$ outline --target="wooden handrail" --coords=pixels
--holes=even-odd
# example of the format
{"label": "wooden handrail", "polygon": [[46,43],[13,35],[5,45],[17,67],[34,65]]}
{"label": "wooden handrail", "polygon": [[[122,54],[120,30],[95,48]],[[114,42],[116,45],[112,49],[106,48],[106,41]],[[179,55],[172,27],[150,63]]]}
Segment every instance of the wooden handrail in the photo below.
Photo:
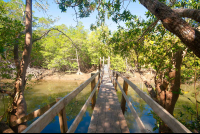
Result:
{"label": "wooden handrail", "polygon": [[87,108],[90,103],[90,102],[92,98],[95,93],[99,83],[100,83],[100,79],[99,78],[98,82],[92,92],[87,100],[79,113],[76,117],[74,121],[67,132],[68,133],[74,133],[83,116],[86,111]]}
{"label": "wooden handrail", "polygon": [[67,95],[61,99],[47,111],[35,121],[23,131],[21,132],[24,133],[38,133],[42,131],[53,119],[65,106],[65,105],[69,104],[70,101],[75,97],[90,83],[100,72],[98,72],[90,78],[74,90]]}
{"label": "wooden handrail", "polygon": [[146,129],[143,123],[137,113],[133,107],[131,102],[129,100],[127,96],[123,90],[121,86],[118,81],[114,78],[114,79],[117,83],[126,101],[132,113],[135,118],[139,128],[142,133],[146,133]]}
{"label": "wooden handrail", "polygon": [[122,76],[121,75],[119,72],[115,71],[118,75],[126,81],[130,86],[131,87],[135,90],[138,95],[150,106],[153,110],[166,124],[174,133],[190,133],[192,132],[188,129],[181,123],[175,118],[166,110],[155,101],[149,96],[146,93],[142,91],[134,84],[129,80]]}
{"label": "wooden handrail", "polygon": [[40,116],[43,114],[49,109],[56,103],[56,101],[43,107],[39,109],[38,109],[31,113],[21,118],[20,118],[13,122],[11,122],[11,126],[15,126],[28,121]]}

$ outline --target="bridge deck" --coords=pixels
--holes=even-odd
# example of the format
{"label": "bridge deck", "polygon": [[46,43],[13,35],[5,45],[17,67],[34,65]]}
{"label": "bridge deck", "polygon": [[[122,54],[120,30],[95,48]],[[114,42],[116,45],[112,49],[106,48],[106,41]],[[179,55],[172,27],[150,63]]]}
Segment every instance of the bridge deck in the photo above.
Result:
{"label": "bridge deck", "polygon": [[125,119],[120,106],[116,92],[108,76],[108,74],[105,74],[103,78],[102,83],[99,90],[98,96],[95,107],[94,108],[90,124],[88,129],[88,133],[129,133],[129,130]]}

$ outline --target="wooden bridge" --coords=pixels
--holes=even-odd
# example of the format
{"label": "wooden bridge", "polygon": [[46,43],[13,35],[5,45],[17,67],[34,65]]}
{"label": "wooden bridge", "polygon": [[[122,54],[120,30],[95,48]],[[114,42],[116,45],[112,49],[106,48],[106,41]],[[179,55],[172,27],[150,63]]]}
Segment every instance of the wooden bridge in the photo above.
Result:
{"label": "wooden bridge", "polygon": [[[115,71],[109,70],[109,62],[104,67],[104,59],[103,62],[103,68],[100,68],[101,64],[99,66],[99,72],[91,74],[91,78],[90,78],[70,93],[63,98],[59,98],[54,102],[46,106],[31,113],[24,117],[19,119],[12,123],[12,125],[17,125],[23,122],[27,122],[29,120],[40,117],[27,127],[22,133],[38,133],[42,131],[53,119],[57,114],[59,117],[59,121],[60,125],[61,133],[74,133],[83,116],[91,101],[93,108],[93,112],[88,130],[88,133],[100,133],[98,132],[107,133],[129,133],[129,129],[126,122],[125,118],[123,114],[125,110],[126,102],[129,107],[137,123],[139,130],[144,133],[148,132],[145,127],[143,123],[133,107],[127,96],[128,84],[152,109],[168,126],[173,132],[178,133],[191,133],[191,131],[189,130],[177,120],[156,102],[144,92],[142,91],[127,78],[123,77],[119,73]],[[70,103],[70,101],[80,93],[90,82],[91,84],[91,93],[89,97],[82,108],[72,124],[68,129],[66,114],[65,110],[65,106]],[[116,93],[117,84],[118,85],[122,93],[121,105],[119,102]],[[118,75],[124,80],[123,89],[118,82]],[[99,82],[95,83],[95,77],[98,76],[98,81]],[[98,88],[98,96],[96,101],[96,91]]]}

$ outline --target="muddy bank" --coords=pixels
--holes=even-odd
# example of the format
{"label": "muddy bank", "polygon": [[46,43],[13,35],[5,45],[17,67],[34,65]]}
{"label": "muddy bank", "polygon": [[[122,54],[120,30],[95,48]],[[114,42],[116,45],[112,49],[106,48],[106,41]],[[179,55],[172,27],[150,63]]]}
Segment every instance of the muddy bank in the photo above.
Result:
{"label": "muddy bank", "polygon": [[[91,73],[96,73],[98,70],[93,71],[89,73],[84,73],[78,74],[74,72],[74,73],[58,72],[57,72],[53,70],[40,70],[40,72],[38,71],[40,73],[35,73],[34,75],[32,74],[33,76],[31,80],[73,80],[71,81],[75,80],[79,80],[84,81],[90,78],[91,77]],[[142,81],[140,77],[140,74],[138,72],[134,72],[134,74],[130,74],[130,76],[129,80],[133,81],[131,82],[141,83]],[[154,73],[153,75],[151,72],[145,71],[147,72],[143,73],[146,78],[149,82],[153,82]],[[124,80],[120,77],[118,77],[119,80]],[[30,75],[31,74],[29,70],[29,73],[26,73]],[[33,71],[32,72],[33,74]]]}

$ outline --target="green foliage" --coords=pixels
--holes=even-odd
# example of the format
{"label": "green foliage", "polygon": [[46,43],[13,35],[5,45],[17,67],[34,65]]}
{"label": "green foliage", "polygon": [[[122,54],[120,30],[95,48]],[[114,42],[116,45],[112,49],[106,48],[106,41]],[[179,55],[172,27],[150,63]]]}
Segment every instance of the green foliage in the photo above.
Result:
{"label": "green foliage", "polygon": [[[0,53],[2,56],[4,52],[12,48],[14,44],[18,43],[18,37],[20,33],[23,29],[23,24],[22,26],[21,20],[13,18],[12,19],[13,15],[17,15],[18,13],[17,11],[16,13],[11,15],[8,13],[11,9],[12,4],[4,2],[5,1],[0,1],[0,13],[1,11],[0,18],[0,49]],[[3,57],[5,58],[4,55]]]}
{"label": "green foliage", "polygon": [[[178,120],[185,126],[192,131],[196,130],[199,131],[200,131],[200,114],[199,117],[196,117],[196,111],[191,108],[190,106],[186,105],[182,105],[182,106],[184,110],[184,112],[180,111],[179,112],[179,116],[181,117],[178,117]],[[192,117],[191,120],[189,122],[184,119],[183,117],[185,114],[186,113],[187,113],[194,117],[194,121]]]}
{"label": "green foliage", "polygon": [[126,72],[126,64],[123,58],[124,57],[122,57],[119,55],[114,55],[116,56],[112,56],[110,60],[111,63],[110,68],[111,70],[115,70],[119,72]]}

